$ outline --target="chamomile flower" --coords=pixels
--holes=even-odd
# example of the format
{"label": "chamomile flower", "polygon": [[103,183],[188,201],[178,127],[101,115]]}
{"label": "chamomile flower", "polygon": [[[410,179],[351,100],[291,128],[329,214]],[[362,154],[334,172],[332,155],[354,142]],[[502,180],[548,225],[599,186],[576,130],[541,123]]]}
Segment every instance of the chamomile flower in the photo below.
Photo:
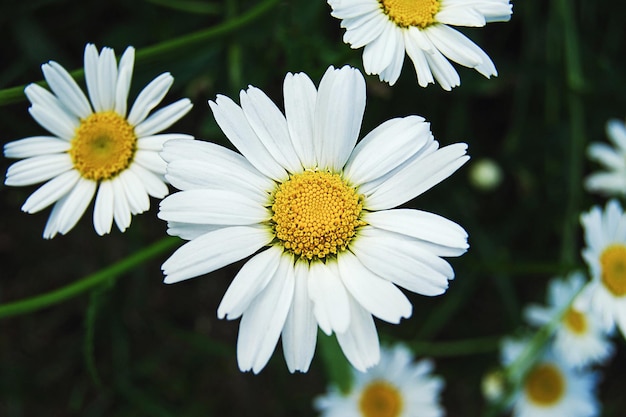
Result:
{"label": "chamomile flower", "polygon": [[508,0],[327,0],[332,9],[332,16],[342,20],[341,26],[346,29],[343,40],[355,49],[363,47],[363,63],[366,73],[379,75],[380,80],[394,84],[400,75],[406,53],[413,62],[420,87],[425,87],[436,80],[446,91],[460,85],[460,77],[448,59],[475,70],[487,78],[497,75],[496,68],[487,54],[464,35],[450,26],[482,27],[491,22],[511,20],[512,8]]}
{"label": "chamomile flower", "polygon": [[241,319],[237,348],[239,369],[259,372],[267,363],[282,333],[283,352],[290,371],[307,371],[314,353],[318,325],[327,334],[335,333],[343,352],[357,369],[364,370],[379,362],[379,343],[372,315],[393,324],[411,315],[412,305],[397,285],[415,293],[432,296],[444,293],[455,273],[442,256],[461,256],[467,249],[467,233],[454,222],[427,212],[396,207],[416,197],[452,174],[468,160],[464,143],[439,148],[423,118],[414,116],[389,120],[372,131],[356,144],[365,107],[365,80],[359,71],[350,67],[328,68],[317,88],[306,74],[287,74],[284,83],[285,114],[260,90],[252,86],[240,94],[241,106],[221,95],[209,103],[217,123],[241,154],[211,143],[183,140],[166,142],[162,155],[168,163],[166,178],[180,191],[161,201],[159,217],[168,221],[168,232],[189,240],[162,265],[167,284],[203,275],[253,254],[235,277],[218,307],[219,318]]}
{"label": "chamomile flower", "polygon": [[586,247],[582,251],[582,255],[589,267],[592,278],[583,291],[583,299],[587,300],[590,308],[598,313],[606,330],[610,331],[616,323],[626,337],[626,216],[620,204],[615,200],[610,200],[603,211],[599,206],[593,207],[590,211],[581,215],[581,220],[584,230]]}
{"label": "chamomile flower", "polygon": [[613,146],[604,143],[596,142],[590,145],[587,152],[589,158],[603,165],[604,171],[594,173],[588,176],[585,181],[585,186],[588,191],[610,196],[626,196],[626,126],[624,122],[615,119],[608,122],[606,128],[606,133]]}
{"label": "chamomile flower", "polygon": [[141,213],[150,208],[149,195],[160,199],[168,193],[168,188],[164,181],[165,163],[158,154],[164,142],[170,139],[192,138],[182,134],[157,134],[177,121],[191,109],[189,99],[182,99],[149,115],[165,96],[174,80],[169,73],[161,74],[141,91],[130,110],[127,112],[127,102],[134,64],[134,48],[128,47],[117,64],[113,48],[103,48],[100,54],[93,44],[87,44],[84,55],[84,68],[89,100],[68,72],[54,60],[42,65],[43,74],[52,92],[36,84],[26,86],[25,93],[31,104],[29,111],[32,117],[53,135],[30,137],[8,143],[3,147],[6,158],[24,159],[13,164],[8,168],[5,184],[11,186],[27,186],[44,182],[24,203],[22,210],[28,213],[34,213],[54,204],[42,236],[48,239],[59,233],[66,234],[75,226],[95,196],[93,220],[95,230],[100,235],[109,233],[114,219],[118,228],[123,231],[130,225],[131,215]]}
{"label": "chamomile flower", "polygon": [[548,289],[548,306],[530,305],[524,310],[527,321],[536,326],[543,326],[562,314],[560,325],[556,329],[554,339],[554,352],[567,363],[575,367],[585,366],[591,363],[600,363],[607,359],[613,351],[613,347],[607,335],[595,314],[590,310],[582,308],[575,298],[585,284],[586,278],[581,272],[571,273],[566,279],[554,279],[550,281]]}
{"label": "chamomile flower", "polygon": [[328,393],[315,399],[315,408],[321,413],[320,417],[439,417],[444,415],[444,411],[440,403],[440,394],[444,386],[444,382],[442,378],[432,374],[434,366],[432,361],[425,359],[415,362],[412,353],[405,347],[397,344],[394,348],[382,349],[380,363],[365,373],[352,371],[353,383],[348,393],[342,393],[336,386],[331,386]]}
{"label": "chamomile flower", "polygon": [[[599,414],[600,408],[595,392],[599,375],[584,368],[573,368],[568,365],[548,348],[534,362],[522,378],[519,388],[512,398],[512,417],[593,417]],[[506,340],[503,344],[502,356],[504,365],[509,365],[518,358],[524,348],[524,342]]]}

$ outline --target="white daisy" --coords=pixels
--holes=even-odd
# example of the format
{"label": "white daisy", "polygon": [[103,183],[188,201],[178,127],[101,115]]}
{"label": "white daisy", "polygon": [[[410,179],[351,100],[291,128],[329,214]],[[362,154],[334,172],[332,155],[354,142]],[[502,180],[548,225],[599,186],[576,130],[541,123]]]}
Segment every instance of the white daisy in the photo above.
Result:
{"label": "white daisy", "polygon": [[[569,366],[548,349],[541,354],[523,377],[519,389],[512,398],[513,417],[593,417],[599,415],[600,407],[595,392],[598,381],[598,375],[583,368],[573,368]],[[507,340],[503,343],[503,363],[509,366],[521,353],[525,344],[517,341]]]}
{"label": "white daisy", "polygon": [[613,347],[597,316],[590,310],[580,308],[579,304],[573,300],[583,287],[586,280],[585,276],[580,272],[574,272],[565,279],[554,279],[550,281],[548,289],[547,306],[531,305],[526,308],[524,312],[528,322],[537,326],[542,326],[547,324],[557,317],[562,314],[561,324],[557,327],[554,337],[554,345],[555,353],[561,357],[568,364],[578,367],[585,366],[591,363],[600,363],[607,359],[612,353]]}
{"label": "white daisy", "polygon": [[372,130],[355,148],[365,106],[365,80],[359,71],[349,67],[336,70],[330,66],[317,89],[305,73],[287,74],[284,82],[285,114],[260,90],[252,86],[240,94],[241,106],[221,95],[209,103],[217,123],[242,155],[210,143],[184,140],[167,142],[162,155],[168,163],[167,176],[172,185],[182,190],[161,201],[159,217],[168,221],[169,233],[190,240],[162,264],[167,284],[203,275],[262,250],[250,259],[236,276],[218,308],[219,318],[241,319],[237,349],[240,370],[260,371],[269,359],[282,332],[283,349],[289,370],[307,371],[315,349],[317,325],[327,334],[335,333],[346,356],[361,371],[378,362],[379,344],[372,315],[393,324],[411,315],[412,305],[397,286],[425,295],[443,294],[454,274],[451,266],[440,256],[459,256],[467,250],[467,234],[459,225],[437,215],[417,210],[391,209],[418,196],[453,173],[468,160],[464,143],[439,148],[423,118],[416,116],[393,119]]}
{"label": "white daisy", "polygon": [[460,84],[460,77],[448,59],[467,67],[475,69],[487,78],[498,75],[494,64],[485,52],[463,34],[448,25],[458,26],[481,27],[490,22],[510,20],[512,9],[509,0],[327,0],[332,9],[332,16],[342,20],[341,26],[346,29],[343,40],[355,49],[363,47],[363,64],[367,74],[378,74],[381,81],[386,81],[393,85],[399,77],[403,65],[405,52],[413,62],[420,87],[425,87],[436,80],[446,91]]}
{"label": "white daisy", "polygon": [[27,199],[21,209],[28,213],[34,213],[54,204],[43,234],[44,238],[53,238],[57,233],[66,234],[74,227],[95,195],[93,222],[98,235],[110,233],[113,219],[122,232],[131,224],[131,214],[142,213],[150,208],[149,195],[160,199],[168,193],[168,188],[164,182],[165,163],[158,154],[164,142],[174,138],[192,138],[181,134],[155,134],[167,128],[184,116],[192,107],[189,99],[182,99],[148,116],[152,109],[160,103],[173,83],[173,77],[168,73],[161,74],[140,92],[127,115],[127,102],[134,64],[134,48],[128,47],[117,65],[114,50],[104,47],[100,54],[93,44],[87,44],[84,56],[86,83],[90,101],[67,71],[55,61],[42,65],[42,71],[52,93],[37,84],[26,86],[25,93],[32,105],[29,109],[31,116],[53,135],[30,137],[8,143],[3,147],[6,158],[24,158],[8,167],[5,184],[11,186],[27,186],[47,181]]}
{"label": "white daisy", "polygon": [[444,382],[442,378],[432,375],[433,365],[431,360],[421,360],[414,363],[412,353],[401,344],[389,349],[382,349],[380,363],[365,373],[353,371],[353,383],[349,392],[343,394],[336,386],[331,386],[327,394],[315,399],[314,406],[320,412],[322,417],[439,417],[444,415],[444,411],[440,404],[440,394],[444,386]]}
{"label": "white daisy", "polygon": [[604,211],[598,206],[593,207],[590,211],[581,215],[581,222],[584,229],[586,246],[581,253],[590,268],[592,280],[583,291],[583,299],[588,300],[591,308],[599,314],[606,330],[610,331],[616,323],[626,337],[626,216],[620,204],[615,200],[611,200],[607,204]]}
{"label": "white daisy", "polygon": [[614,146],[613,147],[605,143],[594,142],[590,145],[587,152],[590,159],[599,163],[606,169],[603,171],[594,173],[588,176],[585,181],[585,187],[589,191],[611,196],[626,196],[626,126],[623,121],[617,120],[611,120],[607,123],[606,130],[607,136]]}

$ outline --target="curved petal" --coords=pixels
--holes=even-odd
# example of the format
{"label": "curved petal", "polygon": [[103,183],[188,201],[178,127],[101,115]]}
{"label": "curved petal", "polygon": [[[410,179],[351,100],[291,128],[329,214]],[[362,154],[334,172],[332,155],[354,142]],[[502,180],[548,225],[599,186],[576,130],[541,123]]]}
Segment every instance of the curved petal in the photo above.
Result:
{"label": "curved petal", "polygon": [[292,374],[296,371],[307,372],[310,366],[315,351],[317,335],[317,322],[313,310],[313,304],[309,296],[308,289],[309,263],[303,261],[299,261],[294,264],[295,279],[293,300],[283,328],[281,337],[284,356],[289,370]]}
{"label": "curved petal", "polygon": [[150,196],[161,199],[166,196],[169,192],[168,188],[162,177],[138,164],[132,164],[128,169],[136,175],[140,180],[145,190]]}
{"label": "curved petal", "polygon": [[325,264],[320,261],[311,262],[308,280],[308,292],[313,304],[313,311],[320,328],[329,336],[332,332],[345,332],[349,326],[350,320],[350,312],[348,295],[339,275],[336,264],[332,262]]}
{"label": "curved petal", "polygon": [[192,104],[190,100],[186,98],[183,98],[155,112],[142,122],[135,126],[135,134],[139,137],[149,136],[162,131],[168,128],[180,119],[191,110]]}
{"label": "curved petal", "polygon": [[123,184],[116,178],[111,181],[114,197],[114,219],[117,226],[120,231],[123,232],[130,226],[131,220],[131,212],[130,205],[127,199]]}
{"label": "curved petal", "polygon": [[159,134],[138,138],[137,143],[137,148],[142,150],[157,151],[162,151],[164,143],[170,140],[193,140],[193,136],[184,134],[174,133],[168,133],[166,134]]}
{"label": "curved petal", "polygon": [[121,182],[130,208],[131,214],[135,215],[146,211],[149,209],[150,205],[149,197],[141,181],[131,170],[127,169],[119,174],[115,180]]}
{"label": "curved petal", "polygon": [[72,169],[72,163],[69,155],[65,153],[60,154],[52,154],[32,157],[18,161],[8,167],[6,175],[5,184],[9,186],[24,186],[36,184],[50,179],[67,171]]}
{"label": "curved petal", "polygon": [[248,123],[242,109],[227,96],[218,95],[215,102],[209,101],[215,120],[228,139],[255,168],[265,175],[277,181],[281,181],[287,179],[288,175],[284,168],[280,165],[263,145]]}
{"label": "curved petal", "polygon": [[267,221],[271,218],[271,213],[254,199],[250,199],[247,195],[227,190],[197,189],[174,193],[161,201],[158,217],[167,221],[176,221],[190,223],[225,225],[248,225],[261,223]]}
{"label": "curved petal", "polygon": [[126,49],[120,59],[118,69],[118,75],[115,92],[114,102],[115,104],[114,111],[118,114],[124,117],[126,117],[128,97],[134,67],[135,51],[133,47],[129,46]]}
{"label": "curved petal", "polygon": [[98,94],[100,101],[101,111],[108,111],[114,109],[114,101],[117,82],[117,68],[115,55],[113,49],[105,46],[101,51],[98,61],[97,84]]}
{"label": "curved petal", "polygon": [[309,77],[304,73],[288,73],[284,79],[283,88],[285,115],[289,134],[295,151],[303,167],[307,168],[311,168],[317,165],[315,154],[313,138],[315,105],[317,97],[317,89]]}
{"label": "curved petal", "polygon": [[62,119],[70,120],[64,123],[68,123],[75,127],[79,125],[79,118],[69,110],[66,105],[61,102],[54,94],[37,84],[31,83],[24,90],[25,95],[32,105],[47,109],[48,112],[54,114],[60,114]]}
{"label": "curved petal", "polygon": [[185,244],[177,250],[161,265],[165,276],[164,282],[169,284],[206,274],[250,255],[265,245],[269,244],[273,238],[273,234],[265,227],[235,226],[216,230],[205,234]]}
{"label": "curved petal", "polygon": [[614,144],[625,152],[626,152],[626,126],[624,122],[616,119],[612,119],[607,122],[606,127],[606,133],[609,138]]}
{"label": "curved petal", "polygon": [[170,73],[166,71],[166,73],[161,74],[151,81],[148,85],[143,88],[136,98],[127,118],[129,124],[136,126],[145,120],[148,115],[163,99],[173,84],[174,79]]}
{"label": "curved petal", "polygon": [[217,318],[231,320],[239,318],[248,308],[253,299],[257,297],[265,288],[277,271],[283,251],[279,246],[273,246],[268,249],[257,254],[244,264],[231,283],[225,293],[218,307],[217,312]]}
{"label": "curved petal", "polygon": [[[398,39],[401,31],[395,24],[385,24],[381,34],[371,42],[365,45],[363,52],[363,62],[366,73],[371,74],[381,74],[393,61],[396,50],[395,46],[393,42]],[[380,78],[383,82],[388,80]]]}
{"label": "curved petal", "polygon": [[345,251],[338,258],[339,273],[343,283],[348,291],[365,310],[382,320],[392,323],[399,323],[401,319],[410,317],[412,312],[412,305],[403,293],[392,283],[376,275],[368,269],[360,262],[356,256],[349,251]]}
{"label": "curved petal", "polygon": [[185,240],[192,240],[205,234],[219,229],[224,227],[213,225],[203,225],[193,224],[178,222],[168,222],[168,228],[167,233],[172,236],[177,236]]}
{"label": "curved petal", "polygon": [[32,117],[43,127],[51,133],[60,138],[70,141],[75,136],[75,130],[78,126],[78,120],[73,119],[65,112],[52,107],[44,107],[34,103],[28,110]]}
{"label": "curved petal", "polygon": [[63,196],[67,195],[80,179],[80,175],[76,170],[71,170],[58,175],[47,182],[30,195],[21,208],[23,212],[32,213],[37,212],[60,200]]}
{"label": "curved petal", "polygon": [[60,65],[51,60],[48,64],[41,65],[44,76],[50,87],[60,101],[78,118],[85,118],[92,114],[92,110],[88,100],[76,82],[68,72]]}
{"label": "curved petal", "polygon": [[388,24],[390,23],[386,16],[382,16],[378,11],[375,13],[368,13],[353,17],[344,18],[341,26],[346,28],[343,38],[344,43],[350,44],[351,48],[356,49],[363,47],[379,37]]}
{"label": "curved petal", "polygon": [[98,86],[98,64],[99,56],[98,51],[94,44],[91,43],[86,45],[84,53],[84,67],[85,79],[88,92],[94,111],[99,112],[103,110],[100,102],[100,98]]}
{"label": "curved petal", "polygon": [[418,83],[421,87],[427,87],[429,84],[434,83],[434,79],[425,55],[426,51],[420,46],[421,44],[420,39],[424,37],[418,29],[413,27],[403,31],[404,38],[404,42],[407,54],[413,63],[416,74],[417,75]]}
{"label": "curved petal", "polygon": [[241,318],[237,346],[237,354],[238,364],[241,371],[252,370],[255,374],[261,371],[269,360],[275,348],[282,330],[293,299],[294,283],[293,257],[285,255],[281,257],[278,269],[266,287],[252,302]]}
{"label": "curved petal", "polygon": [[319,169],[328,169],[335,172],[340,172],[348,159],[357,141],[365,108],[365,82],[361,73],[357,69],[346,66],[336,71],[332,66],[327,70],[320,83],[315,110],[314,145]]}
{"label": "curved petal", "polygon": [[148,151],[139,149],[135,153],[134,158],[133,165],[137,164],[140,165],[146,169],[160,175],[165,175],[167,164],[161,157],[159,153],[154,151]]}
{"label": "curved petal", "polygon": [[404,61],[405,55],[404,35],[403,35],[402,31],[391,31],[392,35],[391,46],[389,49],[395,49],[392,55],[392,59],[391,60],[384,70],[381,71],[379,75],[379,79],[389,82],[390,87],[394,85],[400,76]]}
{"label": "curved petal", "polygon": [[110,233],[113,221],[114,201],[114,193],[112,183],[111,181],[102,181],[99,185],[95,200],[93,218],[94,228],[97,234],[101,236]]}
{"label": "curved petal", "polygon": [[69,150],[71,146],[70,142],[51,136],[34,136],[10,142],[4,145],[4,156],[7,158],[12,158],[19,159],[50,154],[61,153]]}
{"label": "curved petal", "polygon": [[73,228],[82,216],[90,203],[93,197],[97,187],[97,183],[94,181],[83,179],[81,178],[69,193],[64,197],[57,222],[58,233],[65,234]]}
{"label": "curved petal", "polygon": [[346,357],[353,366],[359,371],[364,372],[369,368],[378,363],[380,359],[380,346],[375,325],[371,314],[362,307],[348,294],[348,301],[350,309],[350,324],[345,332],[337,332],[336,336],[339,344]]}

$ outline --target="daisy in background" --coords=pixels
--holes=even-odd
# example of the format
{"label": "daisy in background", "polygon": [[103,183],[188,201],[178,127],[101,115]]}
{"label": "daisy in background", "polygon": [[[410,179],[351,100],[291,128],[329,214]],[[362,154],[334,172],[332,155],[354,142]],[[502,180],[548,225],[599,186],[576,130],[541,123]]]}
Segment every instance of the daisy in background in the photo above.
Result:
{"label": "daisy in background", "polygon": [[[598,375],[583,368],[574,368],[569,366],[555,353],[548,349],[540,355],[522,378],[521,383],[511,400],[512,417],[593,417],[598,415],[600,411],[600,405],[595,392],[598,381]],[[510,365],[521,355],[527,343],[508,339],[503,342],[502,349],[502,361],[505,366]]]}
{"label": "daisy in background", "polygon": [[394,324],[411,315],[412,305],[398,286],[429,297],[444,293],[455,273],[442,256],[460,256],[468,249],[467,234],[459,225],[438,215],[418,210],[396,209],[448,177],[467,161],[466,144],[460,143],[440,148],[423,117],[413,116],[388,120],[357,142],[365,106],[365,80],[358,70],[346,66],[340,69],[328,68],[317,89],[306,73],[287,74],[283,86],[285,115],[262,91],[252,86],[240,93],[241,106],[223,95],[209,103],[218,125],[241,154],[207,142],[180,140],[166,142],[162,155],[168,163],[166,178],[180,191],[162,200],[158,216],[168,222],[168,233],[189,240],[162,265],[166,283],[173,283],[206,274],[253,254],[234,279],[218,307],[218,318],[241,319],[237,347],[239,369],[259,372],[268,361],[281,335],[284,355],[290,372],[308,370],[316,346],[317,326],[328,335],[335,333],[341,348],[353,366],[362,371],[379,362],[379,341],[372,316]]}
{"label": "daisy in background", "polygon": [[487,78],[498,75],[494,64],[484,51],[464,35],[450,26],[482,27],[491,22],[511,20],[512,7],[508,0],[327,0],[332,9],[332,16],[342,20],[341,26],[346,29],[343,40],[355,49],[363,47],[363,63],[366,73],[379,75],[380,80],[394,84],[400,75],[406,53],[413,62],[420,87],[425,87],[436,80],[444,90],[449,90],[460,85],[459,75],[448,60],[454,61],[461,65],[474,69]]}
{"label": "daisy in background", "polygon": [[111,232],[113,218],[122,233],[131,223],[131,214],[142,213],[150,208],[149,195],[160,199],[168,193],[168,188],[164,181],[165,163],[158,154],[164,142],[174,138],[193,138],[182,134],[157,134],[183,117],[192,107],[189,99],[182,99],[149,115],[165,96],[174,80],[169,73],[161,74],[140,92],[131,108],[127,112],[127,102],[134,64],[134,48],[128,47],[117,64],[114,52],[111,48],[104,48],[99,54],[94,44],[87,44],[84,55],[85,76],[89,100],[68,72],[54,60],[42,65],[43,74],[52,92],[36,84],[26,86],[25,93],[31,104],[29,111],[32,117],[53,135],[31,137],[8,143],[3,147],[6,158],[24,159],[13,164],[8,168],[5,184],[11,186],[27,186],[44,182],[24,203],[22,210],[28,213],[34,213],[54,204],[43,234],[46,239],[69,232],[82,216],[95,195],[93,221],[96,232],[101,235]]}
{"label": "daisy in background", "polygon": [[585,287],[582,296],[589,308],[598,313],[606,330],[611,331],[616,323],[625,337],[626,335],[626,215],[617,200],[610,200],[603,211],[599,206],[594,206],[590,211],[581,215],[581,222],[584,230],[586,247],[582,251],[582,255],[589,267],[592,279]]}
{"label": "daisy in background", "polygon": [[554,337],[554,352],[571,366],[580,367],[595,363],[601,363],[611,356],[613,347],[597,316],[591,311],[580,308],[579,304],[574,299],[586,283],[586,277],[580,272],[571,273],[566,279],[552,279],[548,285],[547,306],[529,305],[524,312],[527,320],[531,325],[540,326],[548,324],[556,317],[562,314],[561,322],[556,329]]}
{"label": "daisy in background", "polygon": [[587,177],[585,181],[585,187],[588,191],[610,196],[619,196],[626,197],[626,127],[623,121],[614,119],[609,121],[606,126],[606,133],[613,146],[604,143],[596,142],[591,144],[587,151],[588,157],[592,160],[601,164],[606,170],[594,173]]}
{"label": "daisy in background", "polygon": [[352,371],[353,383],[348,393],[342,393],[336,386],[331,386],[328,393],[315,399],[314,406],[321,413],[321,417],[440,417],[444,415],[444,411],[440,404],[440,395],[444,385],[443,379],[437,376],[432,375],[433,367],[433,361],[424,359],[414,363],[412,351],[402,345],[397,345],[390,349],[382,349],[380,363],[365,373]]}

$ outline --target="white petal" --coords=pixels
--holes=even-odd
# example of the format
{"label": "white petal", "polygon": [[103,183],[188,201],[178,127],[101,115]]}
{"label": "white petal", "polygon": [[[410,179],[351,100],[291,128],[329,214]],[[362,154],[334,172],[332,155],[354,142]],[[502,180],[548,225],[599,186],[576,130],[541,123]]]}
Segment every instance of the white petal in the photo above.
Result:
{"label": "white petal", "polygon": [[139,149],[135,153],[133,162],[142,166],[146,169],[160,175],[164,175],[166,171],[167,164],[161,157],[159,153],[154,151],[148,151]]}
{"label": "white petal", "polygon": [[123,232],[128,228],[131,222],[131,211],[129,203],[127,199],[123,184],[119,180],[119,178],[116,178],[111,181],[114,197],[114,219],[117,226],[120,231]]}
{"label": "white petal", "polygon": [[405,53],[404,36],[401,31],[392,31],[393,34],[391,42],[392,42],[390,49],[394,48],[395,50],[392,55],[392,59],[384,70],[381,71],[379,75],[380,80],[385,80],[389,82],[390,86],[394,86],[400,75],[404,61]]}
{"label": "white petal", "polygon": [[138,164],[132,164],[129,168],[140,180],[145,190],[150,196],[161,199],[169,193],[169,190],[162,177]]}
{"label": "white petal", "polygon": [[255,374],[261,371],[267,363],[275,348],[282,330],[293,299],[294,283],[293,258],[289,256],[283,256],[278,269],[265,289],[255,299],[244,313],[240,325],[237,346],[237,357],[240,370],[245,371],[252,369]]}
{"label": "white petal", "polygon": [[84,69],[86,85],[93,108],[97,112],[102,111],[102,107],[100,104],[100,98],[98,86],[98,62],[99,56],[97,48],[92,44],[87,44],[84,53]]}
{"label": "white petal", "polygon": [[427,251],[407,238],[367,226],[360,230],[359,236],[351,241],[350,249],[358,258],[360,262],[377,275],[413,292],[428,296],[441,295],[448,287],[448,279],[455,277],[452,269],[446,261]]}
{"label": "white petal", "polygon": [[295,151],[304,167],[311,168],[317,165],[314,148],[313,139],[315,106],[317,95],[317,91],[315,86],[309,77],[303,73],[298,73],[294,74],[288,73],[285,78],[283,87],[285,114],[289,132]]}
{"label": "white petal", "polygon": [[135,134],[139,137],[149,136],[162,131],[168,128],[180,119],[191,110],[192,104],[190,100],[186,98],[183,98],[157,111],[150,116],[135,127]]}
{"label": "white petal", "polygon": [[222,226],[210,225],[204,225],[192,224],[176,222],[168,222],[168,228],[167,233],[172,236],[177,236],[183,239],[188,240],[192,240],[196,238],[209,232],[217,230],[223,227]]}
{"label": "white petal", "polygon": [[150,205],[149,197],[139,178],[132,171],[127,169],[119,174],[117,179],[122,185],[130,208],[131,214],[135,215],[146,211],[149,209]]}
{"label": "white petal", "polygon": [[57,219],[57,223],[58,233],[65,234],[71,230],[82,216],[91,201],[96,190],[97,184],[95,181],[87,180],[81,178],[77,183],[72,190],[62,201],[62,205],[61,210]]}
{"label": "white petal", "polygon": [[34,136],[10,142],[4,145],[4,156],[7,158],[13,158],[20,159],[49,154],[65,152],[71,148],[70,142],[51,136]]}
{"label": "white petal", "polygon": [[338,265],[341,278],[346,288],[359,304],[370,313],[382,320],[392,323],[399,323],[401,318],[407,318],[411,316],[412,310],[412,305],[403,293],[392,283],[376,275],[364,266],[355,255],[347,250],[338,257]]}
{"label": "white petal", "polygon": [[377,127],[369,133],[357,144],[348,161],[344,170],[344,177],[349,179],[354,184],[362,184],[382,176],[399,166],[419,151],[430,138],[429,124],[424,122],[424,119],[418,116],[411,116],[403,118],[398,118],[387,121]]}
{"label": "white petal", "polygon": [[65,153],[61,154],[52,154],[33,157],[18,161],[9,166],[6,175],[5,184],[11,186],[25,186],[43,182],[72,169],[72,163],[69,155]]}
{"label": "white petal", "polygon": [[243,266],[232,281],[224,295],[218,307],[217,312],[218,318],[232,320],[240,317],[249,306],[251,302],[266,286],[270,281],[278,268],[283,249],[278,246],[273,246],[268,249],[254,256],[247,262]]}
{"label": "white petal", "polygon": [[230,141],[256,169],[265,175],[277,181],[281,181],[288,178],[288,174],[284,169],[274,158],[263,145],[248,123],[242,109],[226,96],[218,95],[215,102],[209,101],[215,119],[219,126]]}
{"label": "white petal", "polygon": [[380,13],[370,13],[350,18],[344,19],[341,26],[346,28],[346,31],[343,37],[343,41],[351,46],[351,48],[356,49],[360,48],[368,44],[380,36],[383,31],[390,23],[386,16],[381,16]]}
{"label": "white petal", "polygon": [[487,22],[484,15],[478,10],[472,7],[468,7],[464,5],[459,5],[456,7],[444,7],[437,13],[435,17],[438,22],[455,26],[480,27],[485,26]]}
{"label": "white petal", "polygon": [[169,90],[174,80],[170,73],[166,72],[166,73],[161,74],[149,83],[138,95],[129,113],[127,121],[132,125],[136,126],[145,120],[148,115],[163,99]]}
{"label": "white petal", "polygon": [[444,246],[453,248],[468,249],[467,232],[459,225],[441,216],[431,213],[423,211],[410,209],[396,209],[365,213],[363,220],[377,228],[386,230],[402,234]]}
{"label": "white petal", "polygon": [[102,181],[99,185],[94,206],[93,222],[96,233],[101,236],[110,233],[113,221],[114,201],[114,193],[112,183],[111,181]]}
{"label": "white petal", "polygon": [[114,102],[115,102],[115,106],[114,111],[118,114],[124,117],[126,117],[128,96],[134,67],[135,49],[129,46],[124,52],[120,59],[118,69],[118,76],[116,86]]}
{"label": "white petal", "polygon": [[369,368],[378,363],[380,359],[380,347],[376,328],[371,314],[362,307],[349,295],[350,325],[345,332],[337,332],[337,340],[346,357],[357,370],[364,372]]}
{"label": "white petal", "polygon": [[442,53],[435,49],[432,54],[424,54],[433,76],[444,90],[449,91],[453,88],[460,85],[460,78],[457,72],[449,61],[444,56]]}
{"label": "white petal", "polygon": [[170,133],[166,134],[160,134],[142,137],[138,139],[137,144],[138,149],[144,150],[157,151],[161,151],[165,142],[169,140],[193,140],[193,136],[188,135],[184,134],[174,133]]}
{"label": "white petal", "polygon": [[241,91],[240,96],[240,103],[245,116],[250,126],[264,146],[279,164],[292,173],[302,172],[302,166],[293,146],[290,137],[285,117],[277,106],[262,91],[257,88],[250,86],[247,91]]}
{"label": "white petal", "polygon": [[78,118],[86,118],[93,112],[86,96],[72,77],[62,66],[52,60],[47,64],[42,65],[42,69],[45,78],[51,89],[62,103]]}
{"label": "white petal", "polygon": [[55,237],[58,233],[57,220],[61,211],[63,205],[63,201],[67,198],[67,194],[61,198],[52,208],[50,215],[46,223],[43,234],[43,239],[51,239]]}
{"label": "white petal", "polygon": [[308,292],[313,304],[313,311],[320,328],[329,336],[333,331],[338,332],[342,332],[346,331],[350,322],[350,313],[348,295],[339,275],[336,264],[332,262],[325,264],[319,261],[310,263],[310,270],[308,280]]}
{"label": "white petal", "polygon": [[320,83],[315,110],[315,120],[314,141],[317,161],[319,168],[338,172],[342,169],[354,147],[358,137],[365,107],[365,82],[361,73],[357,69],[345,66],[337,71],[332,66],[327,70]]}
{"label": "white petal", "polygon": [[289,370],[292,374],[296,371],[307,372],[310,366],[315,351],[317,335],[317,322],[313,310],[313,304],[308,293],[308,286],[309,266],[308,262],[300,261],[295,263],[295,283],[293,301],[284,325],[281,337],[284,356]]}
{"label": "white petal", "polygon": [[30,195],[21,208],[24,212],[31,213],[37,212],[56,202],[71,191],[80,178],[80,174],[74,170],[70,170],[53,178],[47,182]]}
{"label": "white petal", "polygon": [[606,133],[610,140],[617,146],[625,152],[626,152],[626,126],[624,121],[613,119],[607,122],[606,129]]}
{"label": "white petal", "polygon": [[37,104],[33,104],[28,110],[32,117],[43,127],[51,133],[58,137],[69,141],[75,136],[75,130],[78,126],[78,119],[74,120],[66,113],[50,107],[43,107]]}
{"label": "white petal", "polygon": [[[363,53],[363,62],[366,73],[371,74],[380,74],[390,65],[394,58],[396,51],[396,46],[394,42],[401,38],[401,29],[392,24],[385,24],[383,30],[380,35],[371,42],[365,46]],[[390,80],[380,78],[383,81],[388,81]]]}
{"label": "white petal", "polygon": [[273,234],[265,227],[236,226],[222,229],[207,233],[183,245],[163,264],[162,268],[165,275],[165,283],[173,283],[206,274],[250,255],[269,243],[273,238]]}
{"label": "white petal", "polygon": [[427,60],[425,54],[434,48],[428,40],[418,28],[412,27],[403,32],[406,51],[413,63],[418,80],[418,84],[422,87],[427,87],[428,84],[434,83],[434,79]]}
{"label": "white petal", "polygon": [[408,201],[421,194],[451,175],[470,158],[465,155],[467,144],[459,143],[444,147],[423,157],[414,159],[402,169],[392,175],[370,194],[366,196],[365,206],[369,210],[375,211],[395,207]]}
{"label": "white petal", "polygon": [[603,143],[592,143],[587,150],[587,154],[590,159],[598,162],[611,169],[624,169],[626,166],[626,161],[623,155],[607,144]]}
{"label": "white petal", "polygon": [[190,223],[225,225],[247,225],[261,223],[267,221],[271,218],[271,213],[256,200],[243,194],[226,190],[196,189],[174,193],[161,201],[158,217],[167,221],[176,221]]}
{"label": "white petal", "polygon": [[100,111],[108,111],[114,109],[114,101],[117,82],[117,68],[115,55],[113,49],[105,47],[101,50],[98,62],[97,85],[100,102]]}

